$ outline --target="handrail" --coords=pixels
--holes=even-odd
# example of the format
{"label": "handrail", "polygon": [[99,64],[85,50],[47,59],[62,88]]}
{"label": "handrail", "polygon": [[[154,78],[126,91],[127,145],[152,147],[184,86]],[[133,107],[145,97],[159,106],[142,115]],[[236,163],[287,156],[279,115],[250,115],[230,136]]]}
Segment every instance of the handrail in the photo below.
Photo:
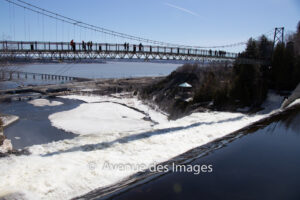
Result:
{"label": "handrail", "polygon": [[223,51],[189,48],[185,48],[177,47],[149,45],[135,44],[130,44],[98,43],[92,43],[89,47],[87,42],[84,46],[82,42],[74,42],[72,47],[70,42],[61,42],[29,41],[0,41],[0,51],[31,51],[35,52],[40,51],[40,52],[47,51],[63,52],[68,51],[80,51],[78,52],[87,51],[92,51],[115,52],[141,53],[163,54],[180,55],[199,56],[210,57],[225,58],[234,59],[238,57],[238,54],[229,52]]}

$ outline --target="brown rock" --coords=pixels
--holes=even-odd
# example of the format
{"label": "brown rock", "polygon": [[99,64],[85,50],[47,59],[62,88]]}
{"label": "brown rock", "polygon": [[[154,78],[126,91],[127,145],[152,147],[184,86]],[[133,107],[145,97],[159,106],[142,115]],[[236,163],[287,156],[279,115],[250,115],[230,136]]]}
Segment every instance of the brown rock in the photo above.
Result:
{"label": "brown rock", "polygon": [[5,140],[5,136],[0,134],[0,147],[2,145],[4,140]]}

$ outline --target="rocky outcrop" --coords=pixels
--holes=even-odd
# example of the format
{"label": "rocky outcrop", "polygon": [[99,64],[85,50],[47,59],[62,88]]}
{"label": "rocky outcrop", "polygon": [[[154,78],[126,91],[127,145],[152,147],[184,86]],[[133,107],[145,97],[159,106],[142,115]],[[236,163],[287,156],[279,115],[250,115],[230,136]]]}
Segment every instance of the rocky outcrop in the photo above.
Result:
{"label": "rocky outcrop", "polygon": [[21,192],[13,192],[9,193],[11,192],[2,191],[0,194],[0,200],[23,200],[30,199],[26,196],[27,195]]}
{"label": "rocky outcrop", "polygon": [[0,154],[4,154],[12,151],[13,149],[12,145],[10,140],[6,139],[3,133],[3,129],[4,128],[0,127]]}
{"label": "rocky outcrop", "polygon": [[5,140],[5,137],[1,131],[0,134],[0,147],[2,145],[4,140]]}
{"label": "rocky outcrop", "polygon": [[4,154],[12,151],[13,149],[11,142],[12,141],[8,139],[4,139],[1,146],[0,147],[0,153]]}
{"label": "rocky outcrop", "polygon": [[3,133],[3,128],[4,127],[6,127],[12,123],[18,120],[19,118],[18,116],[10,115],[1,115],[0,118],[2,123],[2,127],[0,127],[0,154],[5,154],[13,151],[13,149],[12,145],[11,140],[7,139]]}

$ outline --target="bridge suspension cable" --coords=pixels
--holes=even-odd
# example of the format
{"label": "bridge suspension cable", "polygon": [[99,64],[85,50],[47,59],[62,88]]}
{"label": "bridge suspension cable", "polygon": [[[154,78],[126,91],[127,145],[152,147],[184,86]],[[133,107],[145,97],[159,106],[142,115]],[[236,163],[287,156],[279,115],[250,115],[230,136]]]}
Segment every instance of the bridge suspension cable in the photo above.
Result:
{"label": "bridge suspension cable", "polygon": [[[231,44],[211,46],[198,46],[186,45],[170,43],[144,38],[115,31],[101,27],[89,24],[72,18],[67,17],[62,15],[42,8],[26,2],[21,0],[4,0],[6,1],[17,6],[24,8],[24,12],[25,14],[25,9],[42,15],[53,19],[56,20],[56,25],[57,23],[57,19],[63,23],[67,23],[73,25],[74,39],[75,37],[75,26],[92,31],[93,32],[98,32],[103,33],[106,39],[105,35],[109,35],[113,37],[121,38],[151,44],[166,46],[171,46],[184,48],[207,49],[226,48],[231,47],[235,47],[248,44],[247,43],[247,41],[239,42]],[[44,20],[43,22],[43,32],[44,32]],[[56,31],[56,39],[57,37],[57,30]],[[57,24],[56,26],[56,30],[57,28]],[[25,35],[26,37],[26,33],[25,31]],[[43,33],[43,37],[44,37],[44,33]]]}

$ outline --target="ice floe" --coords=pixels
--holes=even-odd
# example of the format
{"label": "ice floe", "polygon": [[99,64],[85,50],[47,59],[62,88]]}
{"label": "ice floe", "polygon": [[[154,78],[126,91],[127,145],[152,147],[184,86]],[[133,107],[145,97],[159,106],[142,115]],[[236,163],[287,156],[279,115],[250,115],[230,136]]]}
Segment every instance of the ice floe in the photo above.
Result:
{"label": "ice floe", "polygon": [[63,104],[62,102],[56,101],[50,101],[47,99],[35,99],[28,102],[29,103],[33,105],[38,107],[49,106],[58,106]]}

